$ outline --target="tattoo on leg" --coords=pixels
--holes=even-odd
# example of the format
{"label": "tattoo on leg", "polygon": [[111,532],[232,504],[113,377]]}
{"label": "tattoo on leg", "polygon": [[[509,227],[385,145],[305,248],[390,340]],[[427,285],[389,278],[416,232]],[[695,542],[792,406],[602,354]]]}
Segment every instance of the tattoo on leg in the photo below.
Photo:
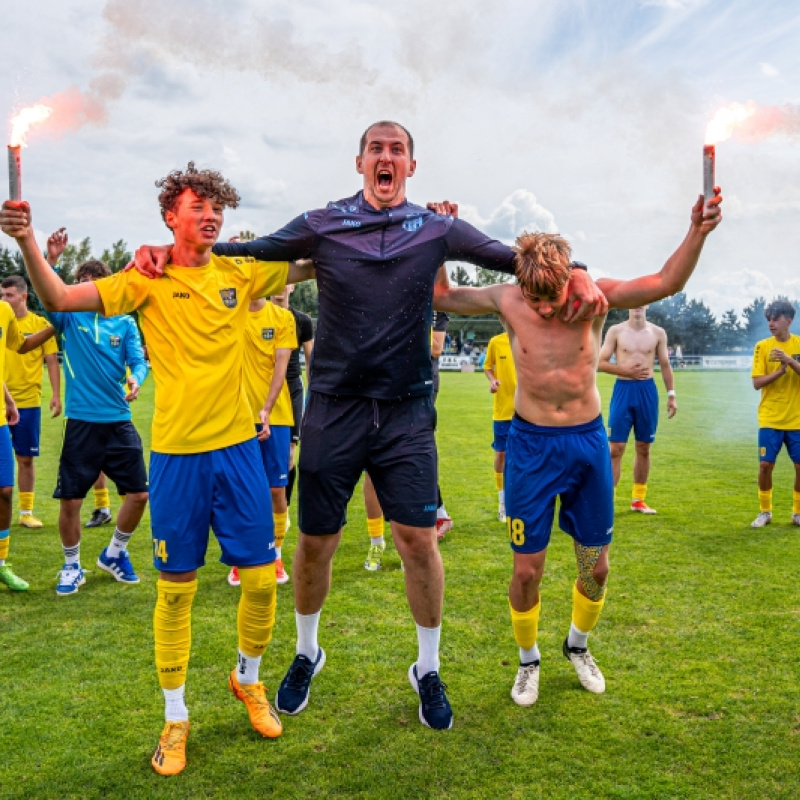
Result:
{"label": "tattoo on leg", "polygon": [[575,547],[578,567],[579,579],[585,590],[587,595],[592,601],[597,602],[603,599],[606,589],[605,585],[598,584],[593,575],[593,570],[603,550],[603,546],[586,547],[576,542]]}

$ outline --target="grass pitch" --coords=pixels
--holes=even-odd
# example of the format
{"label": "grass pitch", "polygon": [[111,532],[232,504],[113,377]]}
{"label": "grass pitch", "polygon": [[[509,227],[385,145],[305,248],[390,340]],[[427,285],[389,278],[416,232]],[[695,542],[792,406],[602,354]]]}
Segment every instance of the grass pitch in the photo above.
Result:
{"label": "grass pitch", "polygon": [[[285,733],[278,741],[263,740],[249,728],[244,708],[226,690],[226,675],[235,664],[237,591],[228,588],[213,539],[193,610],[194,637],[186,696],[192,719],[187,770],[169,780],[154,774],[148,762],[163,723],[162,702],[152,658],[152,614],[155,590],[147,516],[130,546],[141,580],[140,586],[123,586],[92,566],[113,529],[85,531],[81,561],[92,570],[77,597],[56,598],[54,577],[62,562],[52,492],[63,423],[45,420],[35,508],[47,525],[37,533],[13,526],[10,562],[33,587],[26,595],[0,591],[0,798],[222,798],[306,797],[436,798],[795,798],[800,788],[797,637],[800,612],[794,568],[800,530],[790,525],[793,468],[784,454],[776,467],[774,524],[758,531],[748,526],[757,513],[756,394],[746,373],[680,373],[676,375],[679,415],[659,426],[647,501],[660,512],[650,518],[627,512],[631,485],[632,445],[622,466],[607,604],[590,646],[608,681],[605,695],[584,692],[560,650],[569,622],[575,567],[569,538],[554,531],[542,592],[540,701],[531,709],[516,708],[509,695],[518,662],[505,600],[511,564],[505,526],[497,522],[492,469],[490,397],[482,374],[443,374],[439,408],[442,488],[456,526],[441,546],[447,578],[441,669],[456,716],[454,730],[437,733],[421,726],[406,674],[417,647],[397,555],[390,544],[378,574],[362,569],[368,543],[360,494],[356,494],[334,568],[333,589],[322,615],[320,637],[329,661],[312,685],[309,707],[298,717],[284,717]],[[278,624],[261,670],[271,698],[295,652],[291,585],[279,588]],[[134,418],[147,444],[153,384],[147,383]],[[606,408],[612,380],[598,377]],[[292,528],[284,551],[289,565],[296,532]]]}

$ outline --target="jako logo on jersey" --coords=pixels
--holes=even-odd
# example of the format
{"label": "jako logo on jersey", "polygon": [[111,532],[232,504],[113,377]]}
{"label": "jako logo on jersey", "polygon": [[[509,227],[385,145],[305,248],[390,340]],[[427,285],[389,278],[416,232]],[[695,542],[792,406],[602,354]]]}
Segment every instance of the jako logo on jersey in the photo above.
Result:
{"label": "jako logo on jersey", "polygon": [[275,332],[274,328],[262,328],[261,335],[263,340],[273,340]]}
{"label": "jako logo on jersey", "polygon": [[423,511],[423,512],[427,512],[436,511],[438,507],[434,504],[429,504],[424,506]]}
{"label": "jako logo on jersey", "polygon": [[121,346],[121,337],[117,336],[110,335],[109,338],[110,345],[115,348]]}
{"label": "jako logo on jersey", "polygon": [[420,229],[424,223],[423,217],[412,217],[407,219],[403,222],[402,227],[403,229],[409,232],[414,232]]}
{"label": "jako logo on jersey", "polygon": [[342,222],[342,226],[346,226],[350,227],[357,228],[361,227],[361,223],[359,220],[345,219]]}
{"label": "jako logo on jersey", "polygon": [[177,292],[173,292],[173,299],[190,299],[190,296],[188,292],[181,292],[175,291]]}
{"label": "jako logo on jersey", "polygon": [[223,303],[227,308],[235,308],[238,302],[235,288],[228,288],[219,290],[220,295]]}

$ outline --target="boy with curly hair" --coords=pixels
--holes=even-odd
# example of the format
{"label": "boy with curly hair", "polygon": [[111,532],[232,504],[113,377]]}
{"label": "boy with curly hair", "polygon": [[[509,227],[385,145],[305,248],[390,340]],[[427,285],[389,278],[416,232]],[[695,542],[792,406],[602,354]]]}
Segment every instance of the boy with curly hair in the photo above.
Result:
{"label": "boy with curly hair", "polygon": [[224,209],[238,206],[239,194],[218,171],[197,169],[192,161],[184,171],[175,170],[157,183],[162,217],[175,238],[171,261],[161,278],[152,281],[131,270],[98,281],[66,286],[44,261],[35,241],[29,204],[6,202],[0,215],[2,230],[17,239],[32,281],[46,309],[56,311],[97,311],[109,316],[139,310],[156,387],[151,460],[151,520],[155,567],[160,571],[154,621],[156,665],[165,700],[166,723],[151,762],[156,772],[169,776],[184,770],[189,724],[184,692],[191,642],[191,607],[197,588],[197,569],[203,565],[211,527],[221,546],[223,563],[239,568],[242,591],[238,612],[238,664],[228,676],[229,689],[246,705],[252,726],[264,737],[278,737],[283,730],[259,680],[260,659],[272,636],[276,602],[275,555],[269,493],[242,380],[243,344],[250,300],[279,293],[285,285],[290,264],[214,256],[211,250],[222,230]]}

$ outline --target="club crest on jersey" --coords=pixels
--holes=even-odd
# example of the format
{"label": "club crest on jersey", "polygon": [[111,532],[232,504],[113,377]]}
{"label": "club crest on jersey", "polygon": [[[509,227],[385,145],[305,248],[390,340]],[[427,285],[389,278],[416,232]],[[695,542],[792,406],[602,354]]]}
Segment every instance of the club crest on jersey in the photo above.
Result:
{"label": "club crest on jersey", "polygon": [[235,308],[238,302],[235,288],[228,288],[224,289],[220,289],[220,294],[223,304],[228,308]]}
{"label": "club crest on jersey", "polygon": [[121,343],[121,337],[117,336],[109,335],[109,340],[111,347],[115,348],[120,347]]}
{"label": "club crest on jersey", "polygon": [[263,340],[273,340],[275,333],[275,328],[262,328],[261,335]]}
{"label": "club crest on jersey", "polygon": [[417,216],[408,218],[402,223],[402,228],[409,232],[415,232],[419,230],[425,222],[422,217]]}

